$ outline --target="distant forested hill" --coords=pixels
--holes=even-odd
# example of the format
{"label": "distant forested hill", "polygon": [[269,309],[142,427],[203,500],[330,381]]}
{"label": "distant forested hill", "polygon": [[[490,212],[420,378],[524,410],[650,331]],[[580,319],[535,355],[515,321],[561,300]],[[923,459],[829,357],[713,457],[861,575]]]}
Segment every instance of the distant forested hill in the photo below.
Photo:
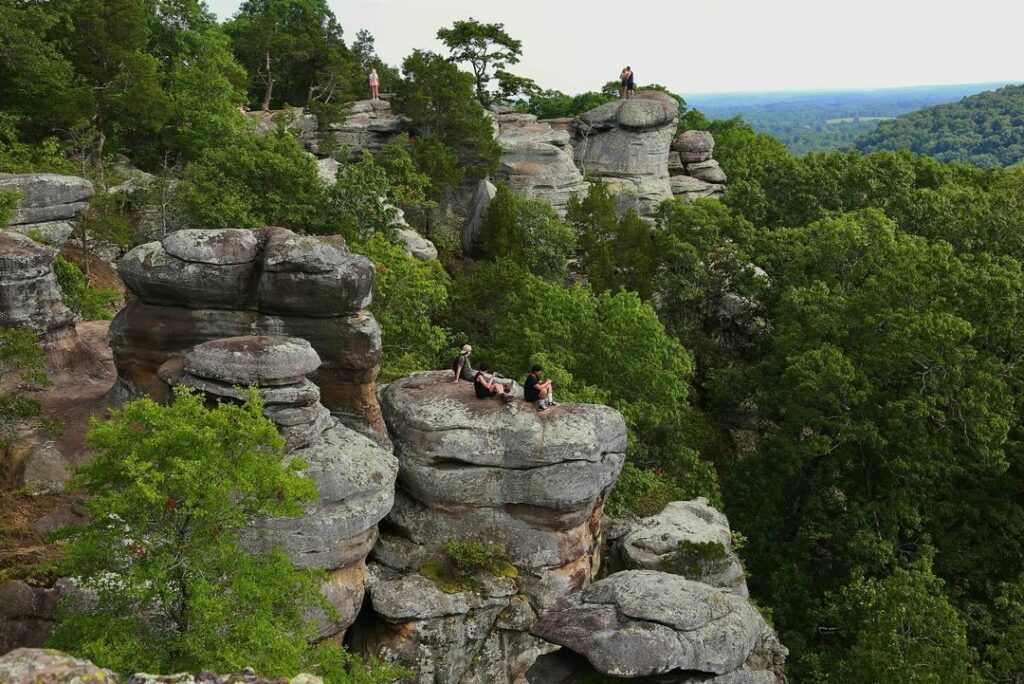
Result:
{"label": "distant forested hill", "polygon": [[1024,86],[1007,86],[1000,89],[967,97],[957,103],[935,106],[902,115],[893,120],[881,122],[875,130],[866,134],[857,141],[857,147],[864,152],[907,149],[946,162],[964,162],[986,168],[1012,165],[1024,159]]}
{"label": "distant forested hill", "polygon": [[756,130],[771,135],[787,146],[793,153],[801,155],[810,152],[852,148],[862,136],[874,130],[881,122],[915,110],[936,105],[956,102],[964,97],[1006,85],[1001,82],[987,84],[926,86],[856,91],[779,92],[759,93],[699,94],[684,93],[688,105],[697,108],[710,119],[728,119],[739,115]]}

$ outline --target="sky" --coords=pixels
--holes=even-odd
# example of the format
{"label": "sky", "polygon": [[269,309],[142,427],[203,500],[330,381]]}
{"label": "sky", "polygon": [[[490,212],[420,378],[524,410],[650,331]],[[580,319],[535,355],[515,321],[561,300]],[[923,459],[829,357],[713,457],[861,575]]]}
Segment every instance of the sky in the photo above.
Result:
{"label": "sky", "polygon": [[[350,40],[363,27],[375,36],[378,55],[396,67],[415,47],[444,52],[435,37],[437,29],[464,18],[504,23],[507,31],[523,43],[523,59],[510,71],[534,79],[542,87],[573,93],[598,89],[627,65],[632,66],[639,84],[657,82],[680,94],[693,93],[818,89],[844,89],[994,82],[1024,82],[1024,59],[1020,51],[1020,33],[1024,20],[1024,4],[1016,0],[647,0],[627,0],[616,3],[603,0],[327,0]],[[231,18],[242,0],[206,0],[221,20]]]}

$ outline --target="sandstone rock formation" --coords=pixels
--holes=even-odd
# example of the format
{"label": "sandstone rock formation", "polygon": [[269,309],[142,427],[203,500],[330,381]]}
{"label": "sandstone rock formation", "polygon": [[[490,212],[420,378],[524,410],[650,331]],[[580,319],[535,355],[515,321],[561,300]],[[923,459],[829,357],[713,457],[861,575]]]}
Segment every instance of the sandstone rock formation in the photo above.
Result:
{"label": "sandstone rock formation", "polygon": [[329,156],[356,162],[361,157],[363,150],[378,151],[408,128],[408,121],[403,117],[394,113],[390,101],[382,100],[365,100],[352,103],[344,120],[340,122],[327,124],[325,131],[311,133],[307,138],[307,149],[319,156]]}
{"label": "sandstone rock formation", "polygon": [[485,178],[479,182],[470,204],[468,212],[468,216],[461,235],[461,247],[464,254],[470,255],[482,252],[483,248],[483,225],[491,202],[496,195],[497,187]]}
{"label": "sandstone rock formation", "polygon": [[62,294],[51,265],[58,252],[54,249],[37,243],[25,236],[11,231],[0,231],[0,326],[6,327],[27,328],[35,331],[45,344],[53,344],[65,338],[74,336],[75,315],[64,305]]}
{"label": "sandstone rock formation", "polygon": [[613,550],[612,556],[627,569],[659,570],[681,575],[689,579],[727,590],[745,598],[749,595],[742,566],[733,549],[731,530],[726,516],[709,505],[707,499],[699,498],[694,500],[671,502],[657,515],[629,522],[616,521],[611,530],[606,529],[605,536],[618,535],[606,541]]}
{"label": "sandstone rock formation", "polygon": [[603,178],[616,196],[619,210],[634,208],[643,216],[651,216],[660,202],[672,196],[668,170],[669,149],[678,123],[678,103],[668,95],[655,91],[641,91],[634,98],[612,101],[578,116],[575,121],[575,160],[585,174]]}
{"label": "sandstone rock formation", "polygon": [[[527,634],[539,611],[589,584],[599,565],[600,521],[604,498],[621,469],[625,448],[625,424],[620,414],[605,406],[565,405],[541,414],[524,401],[507,405],[477,399],[468,384],[452,384],[449,371],[419,373],[389,385],[381,393],[382,408],[400,464],[398,493],[373,557],[377,564],[370,589],[373,612],[359,619],[359,645],[364,651],[417,668],[417,682],[518,682],[533,659],[550,647]],[[419,572],[444,556],[443,546],[450,540],[500,541],[505,559],[515,568],[515,579],[485,578],[476,590],[445,594]]]}
{"label": "sandstone rock formation", "polygon": [[217,338],[265,334],[307,339],[323,363],[309,378],[320,388],[321,402],[335,414],[362,420],[382,436],[384,431],[374,390],[381,349],[379,326],[368,311],[375,271],[371,261],[347,251],[342,238],[301,236],[276,228],[257,232],[242,230],[186,230],[171,234],[162,241],[144,244],[129,252],[117,267],[133,298],[111,324],[109,339],[118,371],[119,390],[127,396],[146,394],[160,399],[167,390],[156,374],[162,363],[197,345]]}
{"label": "sandstone rock formation", "polygon": [[19,233],[37,235],[49,244],[60,246],[72,232],[74,221],[88,209],[88,202],[94,193],[92,183],[84,178],[47,173],[9,174],[0,173],[0,191],[13,191],[21,195],[16,210],[9,222],[9,229]]}
{"label": "sandstone rock formation", "polygon": [[673,139],[669,163],[671,178],[671,186],[673,195],[687,201],[707,197],[719,197],[724,193],[727,177],[717,161],[712,158],[715,142],[711,133],[707,131],[688,130]]}
{"label": "sandstone rock formation", "polygon": [[319,401],[320,390],[305,377],[318,369],[321,359],[306,340],[266,336],[245,336],[215,340],[198,345],[160,367],[160,377],[170,385],[186,385],[220,400],[241,400],[248,393],[240,387],[256,387],[264,402],[263,414],[275,423],[286,441],[291,457],[304,459],[310,466],[301,473],[317,482],[318,500],[306,506],[306,514],[297,518],[265,518],[239,536],[245,550],[260,552],[281,548],[297,566],[328,571],[329,578],[324,589],[328,602],[338,611],[338,619],[328,619],[326,614],[317,614],[320,638],[339,637],[354,621],[363,601],[366,571],[365,560],[377,536],[377,524],[391,508],[398,465],[391,453],[364,436],[339,424]]}
{"label": "sandstone rock formation", "polygon": [[531,632],[564,647],[565,651],[541,657],[530,670],[529,678],[534,684],[573,681],[588,673],[559,665],[573,653],[585,657],[594,673],[619,678],[657,678],[658,682],[738,684],[782,682],[781,667],[785,653],[774,633],[750,602],[731,593],[675,575],[652,571],[638,570],[616,573],[563,600],[557,608],[543,615]]}
{"label": "sandstone rock formation", "polygon": [[[6,580],[0,584],[0,644],[0,655],[25,644],[41,646],[53,630],[57,606],[61,593],[59,588],[34,587],[20,580]],[[6,681],[0,677],[0,681]]]}

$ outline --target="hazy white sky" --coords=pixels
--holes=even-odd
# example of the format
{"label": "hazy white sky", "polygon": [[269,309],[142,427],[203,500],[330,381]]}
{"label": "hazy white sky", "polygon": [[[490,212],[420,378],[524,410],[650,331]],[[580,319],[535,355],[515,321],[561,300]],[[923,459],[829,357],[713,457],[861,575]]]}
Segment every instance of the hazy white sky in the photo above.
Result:
{"label": "hazy white sky", "polygon": [[[594,89],[615,78],[624,64],[631,64],[640,83],[659,82],[680,93],[793,89],[869,88],[910,85],[1024,81],[1020,34],[1024,19],[1024,4],[1018,0],[640,0],[502,0],[328,0],[350,40],[361,27],[372,31],[379,55],[396,66],[414,48],[441,50],[434,36],[438,28],[471,16],[482,21],[504,23],[510,34],[523,41],[524,59],[512,71],[535,79],[541,86],[571,93]],[[206,0],[222,20],[235,13],[242,0]]]}

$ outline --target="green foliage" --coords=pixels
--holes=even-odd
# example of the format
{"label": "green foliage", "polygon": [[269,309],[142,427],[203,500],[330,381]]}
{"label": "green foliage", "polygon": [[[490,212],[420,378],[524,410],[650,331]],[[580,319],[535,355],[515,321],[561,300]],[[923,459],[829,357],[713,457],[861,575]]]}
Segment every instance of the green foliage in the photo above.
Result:
{"label": "green foliage", "polygon": [[116,290],[95,287],[91,285],[85,275],[77,265],[58,255],[53,261],[52,266],[62,293],[65,306],[86,321],[101,320],[110,320],[116,311],[112,310],[119,303],[120,295]]}
{"label": "green foliage", "polygon": [[833,658],[828,658],[814,680],[840,684],[877,683],[942,683],[972,684],[986,681],[975,672],[972,650],[967,643],[964,623],[942,592],[943,583],[933,575],[925,559],[909,568],[898,567],[890,576],[882,578],[857,579],[837,594],[828,614],[835,640],[844,646]]}
{"label": "green foliage", "polygon": [[352,250],[369,258],[375,263],[377,270],[373,302],[370,308],[382,329],[382,357],[379,381],[388,382],[422,369],[442,367],[444,363],[443,356],[448,344],[448,333],[439,323],[447,306],[448,292],[448,277],[437,262],[422,262],[411,257],[403,247],[392,242],[384,234],[377,234],[367,242],[351,244]]}
{"label": "green foliage", "polygon": [[451,60],[456,63],[468,63],[472,68],[477,98],[481,104],[487,104],[496,96],[488,90],[491,78],[497,78],[500,84],[499,89],[502,96],[509,97],[519,94],[528,80],[512,76],[505,71],[506,66],[518,63],[522,53],[522,43],[509,35],[504,29],[504,24],[498,23],[486,24],[471,18],[455,21],[452,27],[439,29],[436,36],[449,50]]}
{"label": "green foliage", "polygon": [[571,96],[556,90],[539,90],[529,94],[526,111],[537,116],[542,119],[573,117],[618,98],[616,94],[609,94],[593,91]]}
{"label": "green foliage", "polygon": [[500,148],[494,139],[492,123],[483,110],[473,99],[474,83],[472,76],[458,70],[456,66],[437,54],[416,50],[403,61],[404,80],[396,85],[395,110],[410,119],[415,142],[412,153],[419,169],[432,179],[430,199],[438,200],[449,190],[463,183],[475,183],[495,169],[500,155]]}
{"label": "green foliage", "polygon": [[63,154],[58,139],[53,137],[46,138],[36,145],[20,141],[18,134],[19,119],[13,115],[0,111],[0,172],[9,173],[43,172],[64,173],[72,173],[76,168]]}
{"label": "green foliage", "polygon": [[910,150],[918,154],[927,155],[943,162],[962,162],[981,167],[1009,166],[1024,159],[1024,87],[1015,85],[966,97],[959,102],[934,106],[903,114],[892,121],[882,121],[874,131],[866,134],[857,141],[857,148],[864,152]]}
{"label": "green foliage", "polygon": [[327,190],[319,179],[315,160],[303,151],[291,136],[282,132],[263,135],[244,133],[233,138],[229,144],[207,149],[195,160],[185,167],[178,195],[181,213],[190,223],[207,228],[256,228],[273,225],[311,233],[330,232],[325,211]]}
{"label": "green foliage", "polygon": [[18,427],[41,417],[42,407],[38,401],[28,395],[26,390],[48,386],[49,382],[43,370],[45,357],[33,331],[24,329],[0,327],[0,448],[6,448]]}
{"label": "green foliage", "polygon": [[684,539],[678,542],[677,548],[665,557],[659,564],[660,571],[681,575],[696,581],[703,581],[728,570],[732,564],[732,559],[723,545],[714,541],[702,542],[695,542]]}
{"label": "green foliage", "polygon": [[261,515],[290,516],[302,513],[302,503],[315,497],[315,483],[297,475],[307,465],[299,459],[284,460],[283,441],[272,422],[263,417],[259,397],[254,391],[245,405],[219,404],[212,411],[204,407],[202,397],[179,388],[170,407],[145,399],[132,401],[106,421],[93,422],[86,441],[95,452],[92,462],[76,471],[71,486],[91,495],[86,504],[91,521],[88,527],[69,529],[63,569],[98,595],[95,605],[67,602],[51,644],[119,671],[235,670],[250,665],[269,675],[293,674],[303,669],[309,650],[307,640],[313,632],[304,610],[323,605],[316,574],[296,569],[280,551],[250,556],[238,548],[237,531]]}
{"label": "green foliage", "polygon": [[506,259],[521,265],[534,274],[553,281],[564,281],[568,276],[568,263],[575,246],[575,240],[572,231],[560,221],[550,204],[544,201],[521,198],[512,193],[504,183],[498,183],[496,194],[489,206],[481,230],[484,235],[484,248],[491,258]]}
{"label": "green foliage", "polygon": [[661,472],[641,468],[627,460],[605,505],[605,513],[613,517],[622,517],[629,514],[646,517],[660,513],[668,503],[686,498],[681,488],[667,478],[662,477]]}
{"label": "green foliage", "polygon": [[12,191],[0,191],[0,225],[6,226],[17,208],[20,197],[20,193]]}
{"label": "green foliage", "polygon": [[336,175],[336,182],[326,191],[329,211],[334,228],[349,240],[366,240],[376,234],[387,234],[392,228],[397,215],[396,207],[389,201],[393,193],[391,181],[385,169],[377,164],[370,152],[365,152],[360,162],[341,165]]}
{"label": "green foliage", "polygon": [[432,581],[445,593],[474,592],[481,591],[483,587],[478,578],[483,574],[487,574],[501,578],[514,578],[518,576],[518,569],[508,561],[503,546],[496,543],[488,543],[472,540],[464,541],[449,539],[443,546],[444,555],[439,561],[427,563],[420,569],[420,573]]}

